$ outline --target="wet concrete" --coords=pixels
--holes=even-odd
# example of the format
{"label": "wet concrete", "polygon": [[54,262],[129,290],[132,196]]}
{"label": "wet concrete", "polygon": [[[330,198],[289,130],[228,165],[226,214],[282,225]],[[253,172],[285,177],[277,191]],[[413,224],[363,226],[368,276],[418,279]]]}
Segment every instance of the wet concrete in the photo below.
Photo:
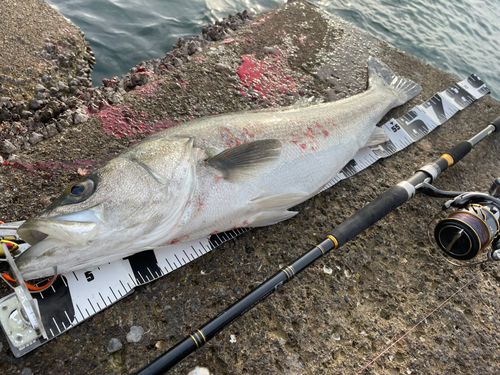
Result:
{"label": "wet concrete", "polygon": [[[172,374],[186,374],[198,364],[217,374],[354,374],[468,282],[474,280],[384,354],[365,373],[378,374],[495,374],[500,372],[498,324],[500,273],[497,264],[457,270],[443,261],[427,241],[427,224],[440,209],[441,200],[418,196],[348,244],[316,263],[172,370]],[[398,116],[459,80],[304,2],[299,0],[253,17],[234,32],[220,25],[209,30],[215,37],[198,49],[181,40],[168,58],[138,65],[127,78],[111,80],[97,89],[78,90],[72,116],[73,122],[50,137],[2,155],[9,161],[0,167],[0,221],[22,220],[35,214],[57,196],[64,186],[148,134],[191,118],[225,112],[290,105],[300,100],[335,100],[361,92],[366,88],[366,62],[370,54],[379,57],[399,74],[416,80],[424,89],[413,101],[390,112],[386,118]],[[297,207],[300,214],[285,222],[250,231],[155,282],[137,289],[132,295],[20,359],[13,358],[3,335],[1,339],[0,369],[7,373],[20,373],[26,367],[39,374],[124,374],[136,371],[324,237],[325,233],[384,191],[456,143],[471,137],[500,113],[500,102],[486,96],[465,109],[416,144],[352,177]],[[495,134],[474,149],[469,156],[441,176],[436,184],[439,188],[470,191],[485,190],[498,175],[500,148]],[[145,333],[137,343],[126,341],[132,326],[142,327]],[[121,341],[123,347],[110,354],[107,347],[113,337]],[[2,296],[10,292],[4,285],[0,288]],[[76,122],[74,112],[86,115]],[[4,120],[2,126],[11,126],[13,120]],[[114,92],[122,96],[114,102]]]}

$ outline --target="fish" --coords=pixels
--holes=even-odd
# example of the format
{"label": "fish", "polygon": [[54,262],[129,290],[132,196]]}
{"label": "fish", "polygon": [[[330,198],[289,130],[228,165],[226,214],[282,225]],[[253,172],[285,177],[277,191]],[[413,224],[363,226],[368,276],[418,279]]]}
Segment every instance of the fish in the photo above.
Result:
{"label": "fish", "polygon": [[32,246],[15,260],[24,278],[31,279],[95,267],[145,250],[163,247],[179,242],[196,239],[235,228],[268,226],[293,217],[297,212],[289,209],[317,194],[364,146],[384,143],[388,139],[386,134],[376,125],[389,110],[410,100],[421,91],[421,87],[410,79],[398,76],[378,58],[370,57],[367,64],[368,88],[362,93],[337,101],[308,106],[299,106],[224,114],[199,118],[164,130],[150,136],[90,173],[81,181],[71,185],[39,215],[29,219],[18,228],[18,235]]}

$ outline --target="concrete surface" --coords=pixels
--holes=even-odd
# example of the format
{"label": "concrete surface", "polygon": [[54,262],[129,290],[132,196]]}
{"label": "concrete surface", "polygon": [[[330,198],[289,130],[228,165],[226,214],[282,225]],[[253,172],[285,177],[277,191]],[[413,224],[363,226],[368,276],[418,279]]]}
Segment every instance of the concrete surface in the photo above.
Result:
{"label": "concrete surface", "polygon": [[[236,322],[172,370],[171,374],[186,374],[197,366],[207,367],[212,374],[354,374],[469,281],[475,279],[382,356],[364,374],[500,374],[499,298],[500,272],[497,264],[457,269],[444,262],[427,241],[427,224],[440,209],[441,200],[418,196],[348,244],[318,262]],[[366,62],[369,55],[378,56],[399,74],[411,78],[423,86],[423,92],[409,103],[390,112],[386,118],[396,117],[459,80],[405,53],[304,1],[296,1],[255,16],[241,16],[237,31],[224,24],[208,26],[197,40],[180,41],[166,57],[136,66],[127,77],[109,81],[97,89],[80,85],[77,93],[64,92],[59,97],[74,101],[64,126],[57,127],[57,132],[35,143],[0,152],[8,162],[0,167],[0,221],[24,220],[44,208],[67,184],[148,134],[189,118],[233,111],[292,104],[301,98],[335,100],[358,93],[366,89]],[[352,177],[299,206],[300,215],[271,227],[254,229],[159,280],[136,290],[132,295],[20,359],[14,358],[1,335],[0,369],[5,373],[20,373],[28,368],[35,374],[126,374],[136,371],[324,237],[325,233],[371,200],[456,143],[471,137],[500,113],[500,102],[487,96],[465,109],[416,144]],[[495,134],[474,149],[469,156],[441,176],[436,185],[450,190],[484,191],[499,174],[499,139]],[[131,326],[141,326],[145,333],[137,344],[126,341]],[[43,8],[54,16],[49,31],[67,23],[55,11]],[[106,347],[114,337],[123,343],[122,349],[110,355]],[[33,124],[60,123],[57,115],[43,123],[41,114]],[[2,122],[1,127],[12,126],[13,118]],[[23,7],[11,5],[10,13]],[[2,284],[0,294],[10,293]],[[331,274],[324,273],[324,266],[333,270]],[[30,43],[43,46],[43,40]]]}

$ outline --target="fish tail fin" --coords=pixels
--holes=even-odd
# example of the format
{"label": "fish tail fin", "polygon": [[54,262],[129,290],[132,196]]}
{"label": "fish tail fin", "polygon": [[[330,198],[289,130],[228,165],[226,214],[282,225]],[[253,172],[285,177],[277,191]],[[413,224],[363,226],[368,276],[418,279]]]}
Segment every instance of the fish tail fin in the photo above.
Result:
{"label": "fish tail fin", "polygon": [[369,88],[382,86],[387,88],[392,91],[397,98],[397,102],[395,105],[400,105],[408,101],[417,95],[422,89],[420,85],[409,79],[404,77],[398,76],[385,64],[376,58],[370,57],[368,61],[368,66]]}

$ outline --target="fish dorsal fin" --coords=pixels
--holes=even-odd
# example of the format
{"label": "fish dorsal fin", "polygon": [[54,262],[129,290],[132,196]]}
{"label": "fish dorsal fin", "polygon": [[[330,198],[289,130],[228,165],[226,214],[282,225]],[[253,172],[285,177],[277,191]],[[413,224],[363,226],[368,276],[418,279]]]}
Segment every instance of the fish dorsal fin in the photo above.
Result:
{"label": "fish dorsal fin", "polygon": [[225,150],[207,160],[206,164],[216,169],[222,173],[222,177],[226,179],[233,179],[241,175],[245,175],[252,174],[278,159],[281,153],[281,141],[274,139],[266,139],[242,144]]}
{"label": "fish dorsal fin", "polygon": [[364,147],[372,147],[377,146],[386,142],[390,139],[389,138],[382,128],[376,126]]}

